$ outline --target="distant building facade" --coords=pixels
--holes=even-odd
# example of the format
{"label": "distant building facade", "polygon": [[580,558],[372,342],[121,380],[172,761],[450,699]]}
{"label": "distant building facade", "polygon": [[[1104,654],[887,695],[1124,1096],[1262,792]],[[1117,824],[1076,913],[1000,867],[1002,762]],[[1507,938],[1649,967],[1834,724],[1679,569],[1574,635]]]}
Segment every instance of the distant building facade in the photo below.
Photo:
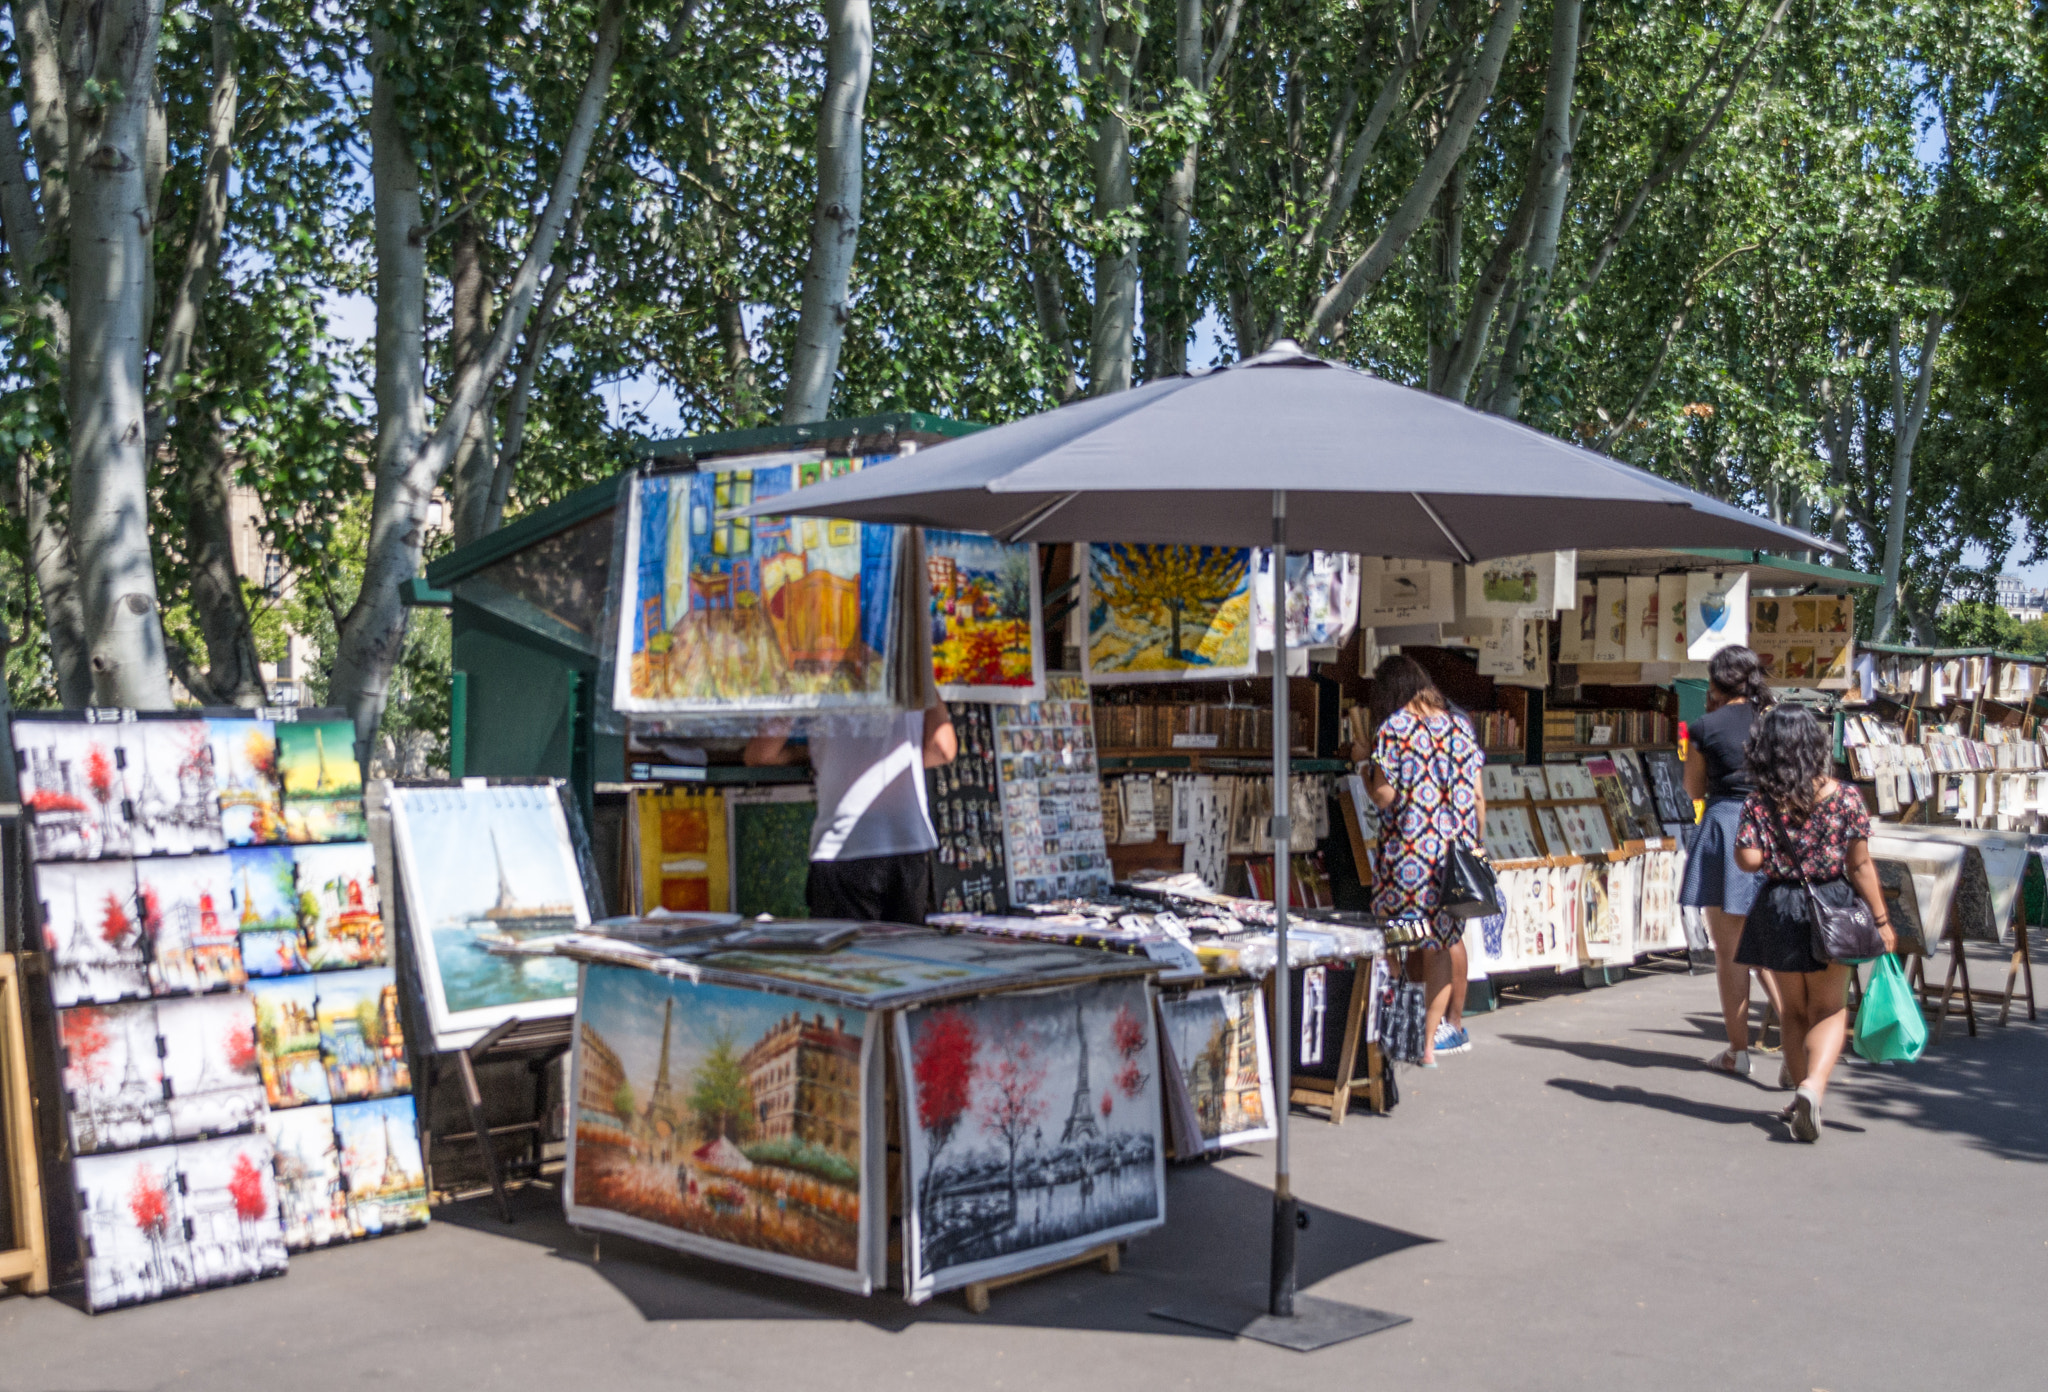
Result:
{"label": "distant building facade", "polygon": [[777,1022],[742,1058],[756,1112],[756,1136],[763,1141],[795,1140],[833,1150],[851,1158],[858,1155],[861,1128],[860,1077],[861,1037],[845,1031],[843,1017],[828,1023],[820,1013],[807,1020],[797,1011]]}

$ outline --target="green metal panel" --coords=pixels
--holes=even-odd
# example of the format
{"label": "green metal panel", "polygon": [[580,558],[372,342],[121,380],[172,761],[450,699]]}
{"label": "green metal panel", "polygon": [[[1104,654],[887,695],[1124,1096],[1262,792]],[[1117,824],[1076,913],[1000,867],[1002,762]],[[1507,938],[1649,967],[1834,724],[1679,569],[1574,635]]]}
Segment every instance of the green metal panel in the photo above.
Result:
{"label": "green metal panel", "polygon": [[1882,586],[1882,576],[1835,566],[1829,566],[1777,555],[1765,551],[1734,548],[1674,548],[1679,553],[1726,561],[1733,564],[1765,566],[1810,577],[1817,581],[1847,587],[1873,589]]}
{"label": "green metal panel", "polygon": [[450,776],[458,779],[466,776],[468,708],[468,674],[462,669],[451,670],[450,695]]}
{"label": "green metal panel", "polygon": [[457,602],[453,643],[455,664],[467,675],[467,711],[464,774],[474,776],[525,777],[568,777],[571,770],[571,728],[567,694],[574,665],[557,651],[526,641],[481,617],[470,606]]}
{"label": "green metal panel", "polygon": [[1678,718],[1689,725],[1700,720],[1705,714],[1708,683],[1703,679],[1683,678],[1675,680],[1673,684],[1678,704]]}

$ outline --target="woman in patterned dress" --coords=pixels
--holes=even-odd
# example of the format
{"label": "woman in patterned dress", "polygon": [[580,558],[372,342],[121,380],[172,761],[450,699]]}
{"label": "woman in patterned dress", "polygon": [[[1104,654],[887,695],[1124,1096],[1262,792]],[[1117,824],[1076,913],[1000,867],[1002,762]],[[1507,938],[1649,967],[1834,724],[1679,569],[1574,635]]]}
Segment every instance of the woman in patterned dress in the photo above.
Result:
{"label": "woman in patterned dress", "polygon": [[1421,947],[1427,1004],[1422,1065],[1434,1068],[1436,1054],[1470,1048],[1461,1020],[1466,967],[1462,920],[1440,910],[1440,874],[1453,842],[1483,853],[1483,750],[1469,719],[1452,707],[1421,666],[1411,658],[1397,655],[1386,658],[1375,671],[1371,703],[1375,732],[1366,778],[1369,794],[1381,813],[1372,913],[1384,922],[1389,945]]}

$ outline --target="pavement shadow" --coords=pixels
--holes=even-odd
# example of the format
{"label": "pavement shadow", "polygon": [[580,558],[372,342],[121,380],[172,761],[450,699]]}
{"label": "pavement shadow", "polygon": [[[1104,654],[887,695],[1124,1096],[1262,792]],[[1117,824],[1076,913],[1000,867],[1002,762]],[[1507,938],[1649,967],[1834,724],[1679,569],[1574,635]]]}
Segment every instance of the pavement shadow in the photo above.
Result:
{"label": "pavement shadow", "polygon": [[[1206,1338],[1231,1336],[1156,1319],[1147,1312],[1164,1302],[1264,1284],[1267,1269],[1272,1209],[1270,1190],[1208,1165],[1168,1170],[1168,1226],[1130,1244],[1120,1274],[1108,1277],[1092,1266],[1076,1268],[996,1291],[987,1315],[973,1316],[955,1291],[912,1308],[894,1291],[863,1298],[621,1237],[576,1231],[566,1223],[555,1191],[532,1187],[513,1196],[516,1224],[503,1223],[489,1197],[436,1207],[435,1219],[496,1237],[546,1246],[557,1258],[588,1267],[615,1287],[650,1321],[759,1320],[839,1320],[897,1333],[921,1323],[961,1322]],[[1300,1288],[1386,1255],[1437,1240],[1304,1202],[1310,1224],[1299,1236]]]}
{"label": "pavement shadow", "polygon": [[1784,1129],[1775,1116],[1775,1108],[1764,1110],[1726,1106],[1648,1090],[1630,1085],[1607,1085],[1576,1079],[1554,1078],[1547,1081],[1547,1086],[1576,1095],[1590,1101],[1634,1105],[1720,1125],[1752,1125],[1776,1134]]}
{"label": "pavement shadow", "polygon": [[1980,1035],[1972,1040],[1955,1024],[1913,1064],[1879,1066],[1846,1056],[1830,1087],[1830,1096],[1848,1100],[1863,1116],[1965,1137],[1977,1148],[2011,1160],[2048,1163],[2048,1108],[2041,1107],[2040,1077],[2048,1065],[2048,1033],[2041,1025],[2016,1022],[2004,1027],[1980,1025]]}
{"label": "pavement shadow", "polygon": [[1590,1061],[1614,1064],[1630,1068],[1661,1068],[1700,1072],[1700,1064],[1688,1056],[1669,1052],[1593,1042],[1525,1035],[1502,1035],[1504,1041],[1525,1047],[1561,1052]]}

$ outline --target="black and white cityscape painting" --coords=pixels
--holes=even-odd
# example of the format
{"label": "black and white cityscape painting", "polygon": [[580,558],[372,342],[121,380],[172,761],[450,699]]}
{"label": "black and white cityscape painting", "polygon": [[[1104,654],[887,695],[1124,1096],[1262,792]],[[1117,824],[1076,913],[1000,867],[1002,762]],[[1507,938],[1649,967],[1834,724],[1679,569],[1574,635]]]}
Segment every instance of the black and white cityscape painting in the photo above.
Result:
{"label": "black and white cityscape painting", "polygon": [[942,1290],[1027,1269],[1162,1225],[1165,1211],[1159,1051],[1148,984],[1135,977],[1064,989],[997,995],[900,1012],[896,1023],[906,1112],[905,1286],[914,1302]]}
{"label": "black and white cityscape painting", "polygon": [[172,1139],[172,1126],[165,1091],[155,1003],[144,1001],[113,1005],[81,1005],[57,1012],[73,1154],[79,1155],[158,1144]]}
{"label": "black and white cityscape painting", "polygon": [[137,884],[133,862],[124,859],[92,863],[38,865],[35,879],[41,905],[45,945],[51,956],[51,982],[54,1005],[61,1008],[83,1003],[112,1003],[127,999],[144,999],[150,995],[145,932],[138,906]]}

